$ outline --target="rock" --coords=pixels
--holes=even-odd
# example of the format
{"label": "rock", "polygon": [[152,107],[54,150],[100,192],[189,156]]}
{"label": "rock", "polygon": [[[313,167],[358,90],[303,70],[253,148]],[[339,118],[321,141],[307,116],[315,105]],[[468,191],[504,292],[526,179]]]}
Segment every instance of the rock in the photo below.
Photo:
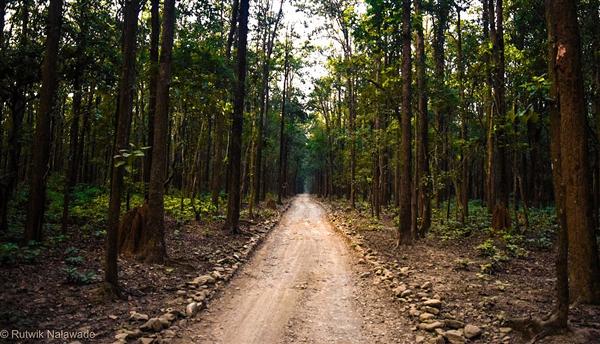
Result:
{"label": "rock", "polygon": [[138,342],[141,344],[149,344],[154,343],[155,339],[154,338],[144,337],[142,338],[140,338]]}
{"label": "rock", "polygon": [[467,324],[464,328],[464,334],[466,338],[470,339],[475,338],[481,335],[482,331],[479,327],[469,324]]}
{"label": "rock", "polygon": [[370,276],[371,274],[371,272],[367,271],[368,272],[364,272],[359,276],[362,278],[366,278]]}
{"label": "rock", "polygon": [[195,279],[188,283],[199,286],[209,284],[213,284],[216,282],[214,277],[213,277],[210,275],[205,275],[197,277]]}
{"label": "rock", "polygon": [[421,322],[425,322],[425,321],[433,319],[435,316],[433,314],[429,313],[423,313],[419,315],[419,319]]}
{"label": "rock", "polygon": [[428,306],[436,308],[440,308],[442,304],[440,300],[438,299],[429,299],[424,302],[423,303],[424,306]]}
{"label": "rock", "polygon": [[447,339],[449,343],[454,344],[463,344],[465,343],[465,339],[462,334],[463,333],[459,330],[449,330],[445,332],[444,337]]}
{"label": "rock", "polygon": [[170,327],[172,321],[175,320],[175,316],[171,314],[167,313],[168,314],[161,315],[159,318],[159,320],[164,328],[166,328]]}
{"label": "rock", "polygon": [[218,271],[216,270],[212,272],[211,271],[211,276],[216,280],[218,280],[223,279],[223,275]]}
{"label": "rock", "polygon": [[499,331],[503,334],[507,334],[511,332],[512,332],[512,328],[508,327],[501,327],[500,329],[499,327]]}
{"label": "rock", "polygon": [[411,289],[407,289],[401,293],[401,297],[407,297],[407,296],[412,294],[412,290]]}
{"label": "rock", "polygon": [[438,308],[436,308],[428,306],[423,306],[425,307],[421,307],[421,310],[435,315],[439,314],[439,312],[440,312]]}
{"label": "rock", "polygon": [[172,330],[166,330],[163,332],[163,336],[166,338],[172,338],[176,336],[176,332]]}
{"label": "rock", "polygon": [[194,302],[192,302],[186,306],[186,316],[191,317],[195,316],[197,313],[199,308],[198,303]]}
{"label": "rock", "polygon": [[425,337],[423,336],[417,335],[415,339],[415,343],[423,343],[425,341]]}
{"label": "rock", "polygon": [[132,311],[131,310],[129,319],[131,320],[138,321],[146,321],[149,319],[148,315],[140,313],[135,312],[137,311]]}
{"label": "rock", "polygon": [[401,297],[402,293],[407,289],[405,285],[404,284],[400,284],[402,285],[397,286],[393,291],[396,297]]}
{"label": "rock", "polygon": [[424,284],[422,284],[420,288],[423,289],[430,289],[432,287],[432,283],[429,281],[425,282]]}
{"label": "rock", "polygon": [[409,310],[409,314],[414,317],[420,316],[421,312],[418,310],[414,308],[412,308]]}
{"label": "rock", "polygon": [[421,323],[417,325],[417,328],[422,330],[429,331],[433,331],[437,328],[442,328],[444,327],[444,323],[440,321],[434,321],[436,322],[426,323]]}
{"label": "rock", "polygon": [[445,321],[446,327],[450,328],[451,329],[460,329],[464,328],[465,324],[463,322],[456,320],[452,319],[448,319],[446,320]]}
{"label": "rock", "polygon": [[139,328],[144,331],[151,331],[158,332],[162,330],[163,326],[163,322],[158,318],[151,318]]}
{"label": "rock", "polygon": [[114,336],[116,337],[113,337],[117,340],[126,340],[128,335],[127,333],[120,333]]}
{"label": "rock", "polygon": [[176,295],[180,296],[184,296],[188,293],[184,290],[178,290],[176,293]]}
{"label": "rock", "polygon": [[446,342],[443,336],[442,335],[438,335],[430,340],[429,343],[434,344],[445,344]]}

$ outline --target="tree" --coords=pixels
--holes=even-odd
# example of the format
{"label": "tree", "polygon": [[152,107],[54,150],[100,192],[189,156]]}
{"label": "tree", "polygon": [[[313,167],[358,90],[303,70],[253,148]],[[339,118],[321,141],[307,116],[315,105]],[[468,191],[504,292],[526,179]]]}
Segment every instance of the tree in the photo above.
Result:
{"label": "tree", "polygon": [[49,171],[48,165],[51,140],[51,126],[58,83],[57,66],[61,29],[63,0],[51,0],[48,15],[48,21],[44,61],[42,67],[42,87],[40,93],[40,103],[36,118],[36,125],[33,154],[32,161],[32,171],[29,183],[30,188],[29,193],[27,220],[25,230],[25,241],[28,242],[32,240],[41,241],[45,208],[46,192],[46,181]]}
{"label": "tree", "polygon": [[598,294],[600,273],[597,244],[595,237],[596,220],[594,215],[588,147],[588,133],[586,127],[586,106],[581,65],[581,47],[576,4],[570,1],[560,0],[552,0],[552,15],[548,25],[552,25],[555,34],[556,54],[554,58],[557,97],[560,111],[560,142],[566,142],[568,137],[569,144],[560,144],[560,164],[561,182],[564,189],[564,214],[568,231],[569,253],[569,278],[571,299],[583,302],[597,302],[600,298]]}
{"label": "tree", "polygon": [[415,14],[417,19],[415,24],[416,34],[416,77],[417,99],[417,135],[415,139],[416,151],[416,159],[415,178],[417,185],[417,215],[420,220],[418,228],[418,235],[423,236],[427,233],[431,224],[431,208],[430,193],[428,185],[429,171],[429,147],[428,118],[425,60],[425,45],[423,33],[423,15],[421,5],[421,0],[414,0]]}
{"label": "tree", "polygon": [[506,156],[505,140],[506,138],[504,127],[505,122],[504,117],[506,113],[505,88],[505,69],[503,15],[503,0],[496,0],[496,5],[494,8],[494,0],[490,0],[489,3],[488,13],[490,17],[490,38],[492,45],[492,66],[493,114],[491,121],[493,140],[493,163],[490,171],[493,175],[492,179],[493,183],[493,198],[492,227],[496,230],[502,230],[511,227],[511,221],[508,209],[508,192],[509,182],[505,160]]}
{"label": "tree", "polygon": [[151,171],[152,157],[152,147],[154,143],[154,121],[156,109],[156,97],[159,72],[158,62],[159,58],[160,18],[159,9],[159,0],[151,0],[151,17],[150,52],[149,56],[150,60],[149,95],[148,114],[147,119],[148,123],[148,127],[147,131],[148,135],[147,140],[147,144],[150,148],[146,152],[144,168],[144,182],[149,184]]}
{"label": "tree", "polygon": [[278,191],[277,200],[278,204],[282,204],[282,198],[286,196],[287,188],[286,172],[287,156],[285,125],[286,107],[286,99],[289,88],[290,58],[291,43],[289,39],[289,34],[286,34],[286,39],[284,45],[284,60],[282,100],[281,107],[281,115],[279,137],[279,149],[278,172],[279,170],[278,179]]}
{"label": "tree", "polygon": [[243,124],[244,102],[245,96],[246,64],[248,24],[249,0],[240,0],[240,12],[238,26],[237,61],[236,73],[237,77],[235,85],[234,104],[232,115],[231,132],[231,136],[228,155],[229,167],[228,194],[228,203],[226,223],[226,228],[233,233],[239,233],[240,200],[241,202],[240,191],[241,145]]}
{"label": "tree", "polygon": [[119,295],[117,258],[118,254],[118,233],[125,168],[123,160],[119,159],[128,148],[133,102],[135,79],[136,38],[138,25],[138,16],[141,4],[136,0],[126,0],[123,9],[124,16],[122,38],[122,64],[120,73],[117,121],[113,152],[113,164],[111,170],[111,182],[109,206],[108,226],[106,242],[105,273],[105,292],[109,295]]}
{"label": "tree", "polygon": [[401,126],[400,161],[401,167],[400,186],[399,233],[398,244],[411,244],[412,240],[411,225],[411,188],[412,184],[411,161],[411,121],[412,117],[411,96],[411,84],[412,80],[411,65],[411,4],[410,0],[403,0],[402,5],[402,103]]}
{"label": "tree", "polygon": [[149,186],[147,228],[149,238],[142,256],[146,262],[162,262],[166,255],[164,213],[164,192],[167,173],[167,140],[169,116],[169,91],[171,80],[171,60],[174,36],[175,22],[175,0],[164,0],[163,21],[159,69],[159,75],[156,88],[156,110],[154,128],[151,173]]}

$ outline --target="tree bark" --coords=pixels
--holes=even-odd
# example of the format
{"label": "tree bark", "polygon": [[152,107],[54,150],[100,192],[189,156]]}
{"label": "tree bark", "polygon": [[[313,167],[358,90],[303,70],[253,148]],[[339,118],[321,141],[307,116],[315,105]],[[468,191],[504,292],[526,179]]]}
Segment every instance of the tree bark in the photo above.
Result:
{"label": "tree bark", "polygon": [[282,204],[282,199],[285,195],[286,189],[285,159],[286,155],[286,144],[285,125],[286,103],[287,92],[289,72],[289,56],[291,47],[290,46],[289,38],[286,36],[284,63],[284,74],[282,96],[280,128],[279,156],[278,169],[278,193],[277,200],[278,204]]}
{"label": "tree bark", "polygon": [[[120,155],[122,149],[128,149],[133,99],[135,84],[136,40],[140,7],[138,0],[126,0],[123,9],[124,16],[122,45],[123,59],[120,73],[118,107],[116,133],[113,151],[113,155]],[[114,166],[114,160],[111,169],[111,188],[109,204],[108,225],[106,244],[105,271],[105,292],[110,295],[119,295],[117,258],[118,254],[118,233],[124,174],[124,166]]]}
{"label": "tree bark", "polygon": [[403,0],[402,6],[403,10],[402,19],[402,103],[401,126],[402,134],[400,148],[401,175],[400,176],[400,214],[398,244],[412,244],[411,221],[411,188],[412,184],[411,157],[411,119],[412,115],[411,102],[411,82],[412,78],[411,67],[411,0]]}
{"label": "tree bark", "polygon": [[430,173],[428,152],[429,146],[427,97],[426,82],[425,59],[425,46],[423,32],[423,18],[421,0],[414,0],[415,13],[417,18],[416,27],[416,67],[417,107],[417,127],[416,144],[417,166],[415,176],[417,183],[417,209],[419,221],[418,226],[418,235],[422,237],[428,232],[431,225],[431,206],[429,182]]}
{"label": "tree bark", "polygon": [[600,269],[598,263],[598,249],[594,231],[596,224],[594,213],[589,158],[587,125],[586,120],[586,106],[581,61],[581,48],[576,3],[568,0],[552,0],[552,23],[555,31],[556,53],[553,58],[555,64],[556,82],[560,112],[560,142],[568,140],[568,144],[560,144],[560,167],[564,192],[564,210],[569,241],[569,273],[570,293],[573,300],[589,303],[598,301]]}
{"label": "tree bark", "polygon": [[154,127],[156,108],[157,87],[159,74],[158,68],[159,50],[160,23],[159,0],[151,0],[151,19],[150,50],[149,54],[150,64],[149,93],[148,113],[147,120],[148,125],[147,130],[147,139],[146,143],[150,148],[145,152],[144,167],[145,196],[147,199],[151,172],[152,157],[152,153],[154,142]]}
{"label": "tree bark", "polygon": [[246,66],[248,23],[249,0],[240,0],[240,8],[238,38],[237,55],[237,77],[234,98],[234,106],[232,114],[231,137],[229,148],[229,165],[230,177],[228,183],[228,203],[226,223],[226,228],[233,233],[239,233],[240,197],[241,140],[242,139],[243,119],[245,92]]}
{"label": "tree bark", "polygon": [[30,187],[27,218],[24,237],[26,242],[33,240],[38,241],[42,240],[42,230],[44,218],[46,193],[46,182],[49,171],[48,165],[51,140],[51,124],[53,113],[55,109],[55,98],[58,85],[57,64],[60,40],[63,0],[51,0],[48,12],[48,22],[44,61],[42,67],[42,85],[40,93],[40,103],[36,118],[36,125],[33,154],[32,161],[32,171],[29,183]]}
{"label": "tree bark", "polygon": [[506,153],[505,144],[506,136],[503,127],[505,119],[506,107],[505,103],[504,52],[503,21],[503,0],[496,0],[496,6],[494,10],[494,0],[490,0],[489,6],[490,24],[490,36],[493,48],[492,55],[493,74],[492,79],[492,84],[494,103],[493,110],[494,114],[490,123],[490,130],[493,131],[493,150],[493,162],[490,173],[493,173],[493,198],[492,227],[496,230],[503,230],[511,227],[511,221],[508,209],[508,189],[509,185],[508,174],[506,168]]}
{"label": "tree bark", "polygon": [[156,88],[156,108],[154,128],[154,140],[153,144],[151,173],[149,182],[147,230],[149,231],[149,240],[140,257],[147,263],[158,263],[163,261],[166,256],[164,215],[164,201],[165,183],[167,172],[167,144],[169,116],[169,91],[171,80],[171,58],[173,45],[175,25],[175,0],[164,0],[163,20],[158,82]]}

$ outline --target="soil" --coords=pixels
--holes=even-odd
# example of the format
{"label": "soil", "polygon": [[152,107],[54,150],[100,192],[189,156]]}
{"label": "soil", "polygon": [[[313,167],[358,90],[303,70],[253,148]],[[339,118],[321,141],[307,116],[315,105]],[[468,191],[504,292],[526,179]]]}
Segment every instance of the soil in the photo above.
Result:
{"label": "soil", "polygon": [[[18,264],[0,267],[0,329],[38,330],[93,331],[97,337],[84,342],[109,343],[129,331],[136,331],[135,340],[142,343],[433,343],[527,343],[527,339],[507,325],[507,319],[526,316],[543,317],[554,309],[554,253],[550,250],[532,250],[528,256],[506,262],[493,274],[482,274],[479,266],[488,262],[477,254],[475,247],[485,239],[480,232],[457,240],[445,240],[433,234],[411,246],[396,247],[396,231],[391,213],[386,213],[376,227],[369,213],[351,210],[345,202],[322,202],[308,195],[299,195],[275,211],[261,210],[263,216],[251,221],[243,221],[243,235],[232,235],[222,232],[222,221],[181,224],[169,219],[167,238],[169,259],[165,265],[140,264],[131,259],[120,259],[120,276],[126,300],[100,301],[95,291],[100,285],[100,277],[88,285],[75,285],[65,282],[65,252],[69,246],[77,246],[85,262],[78,268],[102,274],[102,238],[72,232],[69,239],[46,250],[30,265]],[[600,306],[572,305],[570,319],[571,333],[542,339],[539,343],[571,344],[600,343]],[[189,298],[207,286],[190,284],[196,277],[213,275],[221,270],[225,275],[210,287],[210,297],[198,304],[202,311],[186,316],[176,312],[178,319],[161,329],[139,331],[141,323],[131,319],[131,312],[142,313],[152,318],[189,308],[195,299]],[[466,325],[475,326],[482,332],[466,340]],[[441,327],[428,329],[423,326],[440,320]]]}
{"label": "soil", "polygon": [[309,195],[301,195],[296,198],[278,226],[255,254],[253,258],[232,281],[220,298],[214,300],[195,322],[183,331],[176,343],[408,343],[414,338],[406,319],[391,302],[391,298],[359,276],[367,271],[366,266],[358,264],[358,258],[328,221],[324,209]]}
{"label": "soil", "polygon": [[[468,237],[454,240],[445,240],[434,235],[421,239],[411,246],[396,247],[397,233],[391,214],[384,215],[379,223],[384,225],[373,231],[372,218],[368,212],[352,211],[345,202],[325,202],[325,206],[332,222],[350,237],[359,237],[366,256],[376,256],[379,264],[396,274],[402,269],[408,271],[400,275],[402,282],[410,287],[417,288],[427,282],[431,282],[433,293],[444,301],[440,318],[447,317],[483,328],[483,334],[470,342],[487,343],[525,343],[529,341],[507,326],[507,320],[511,318],[528,317],[544,318],[555,309],[555,275],[554,268],[555,254],[552,250],[530,251],[528,256],[504,263],[502,269],[490,275],[480,273],[480,266],[488,262],[477,254],[475,247],[485,239],[480,235],[474,234]],[[591,305],[572,305],[569,318],[572,331],[564,335],[545,338],[537,343],[600,343],[600,307]],[[407,300],[397,299],[395,307],[407,307]],[[414,325],[420,321],[413,316]],[[424,331],[427,339],[431,334]]]}
{"label": "soil", "polygon": [[[49,244],[31,264],[0,265],[0,329],[27,331],[48,330],[94,333],[94,339],[86,342],[114,342],[115,330],[129,325],[130,312],[135,311],[152,317],[163,313],[167,307],[185,308],[186,299],[177,296],[177,291],[184,287],[186,282],[213,269],[223,261],[244,250],[249,241],[265,230],[265,223],[275,222],[288,205],[283,205],[276,209],[259,209],[257,217],[251,221],[242,220],[243,235],[232,235],[223,231],[223,220],[183,223],[167,218],[166,240],[168,259],[163,266],[138,263],[135,259],[119,258],[119,276],[124,299],[108,301],[99,298],[98,292],[103,274],[104,236],[84,235],[76,228],[71,229],[66,240]],[[88,285],[78,285],[67,281],[65,253],[71,247],[75,247],[84,261],[76,268],[81,271],[92,271],[96,275]],[[8,341],[26,343],[41,341],[24,339]]]}

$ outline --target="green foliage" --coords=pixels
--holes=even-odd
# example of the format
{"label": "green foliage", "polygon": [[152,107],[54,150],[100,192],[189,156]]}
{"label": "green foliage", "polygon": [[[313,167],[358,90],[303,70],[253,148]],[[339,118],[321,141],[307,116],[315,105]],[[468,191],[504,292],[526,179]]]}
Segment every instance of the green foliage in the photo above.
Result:
{"label": "green foliage", "polygon": [[17,257],[19,250],[19,249],[18,245],[8,242],[10,243],[4,243],[0,244],[0,261],[4,264],[13,264],[17,261]]}
{"label": "green foliage", "polygon": [[80,255],[80,250],[77,248],[71,246],[64,250],[65,257],[64,260],[66,267],[62,269],[65,273],[67,282],[80,285],[92,283],[96,280],[97,276],[95,272],[91,271],[80,272],[76,266],[80,266],[85,265],[85,258]]}
{"label": "green foliage", "polygon": [[498,251],[498,250],[494,244],[494,242],[492,239],[488,239],[476,247],[477,252],[478,251],[479,255],[486,257],[491,257],[495,255]]}
{"label": "green foliage", "polygon": [[32,242],[28,245],[23,247],[19,247],[16,243],[6,242],[8,243],[0,243],[0,263],[11,265],[19,263],[31,264],[36,262],[42,251],[38,243]]}
{"label": "green foliage", "polygon": [[65,272],[67,282],[72,284],[83,285],[93,283],[98,277],[96,273],[92,271],[80,272],[77,268],[70,266],[67,267],[62,270]]}

